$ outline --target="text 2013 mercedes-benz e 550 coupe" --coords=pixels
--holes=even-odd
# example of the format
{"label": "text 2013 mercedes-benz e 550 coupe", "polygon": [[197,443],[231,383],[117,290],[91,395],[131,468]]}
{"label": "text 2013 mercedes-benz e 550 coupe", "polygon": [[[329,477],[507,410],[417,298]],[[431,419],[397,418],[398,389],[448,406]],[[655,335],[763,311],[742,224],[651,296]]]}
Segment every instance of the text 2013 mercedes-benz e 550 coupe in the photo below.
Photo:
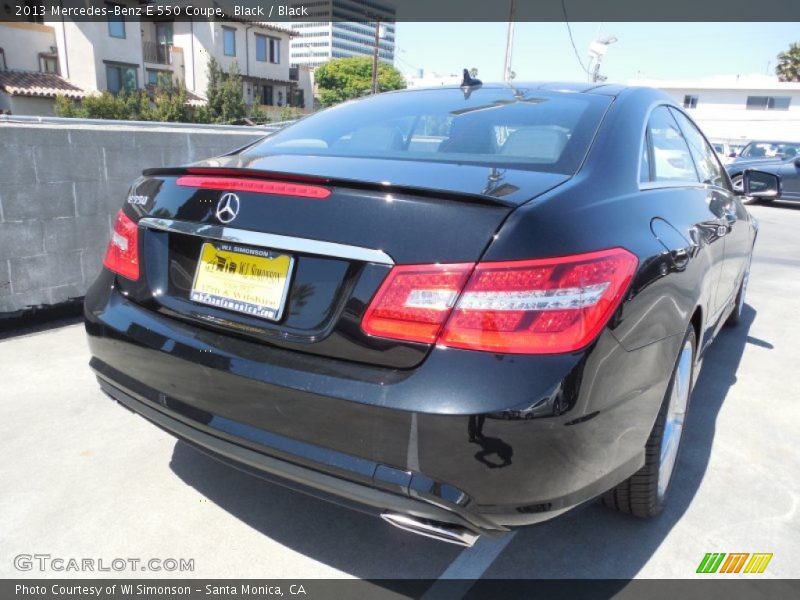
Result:
{"label": "text 2013 mercedes-benz e 550 coupe", "polygon": [[661,93],[650,89],[562,84],[518,84],[444,88],[382,94],[322,111],[239,151],[184,167],[151,169],[135,182],[116,219],[103,270],[86,297],[85,313],[93,366],[101,386],[112,398],[169,432],[212,455],[287,486],[377,514],[398,527],[460,544],[554,516],[600,495],[608,506],[641,517],[657,515],[669,493],[692,389],[704,352],[722,325],[739,321],[756,229],[708,142],[684,112]]}

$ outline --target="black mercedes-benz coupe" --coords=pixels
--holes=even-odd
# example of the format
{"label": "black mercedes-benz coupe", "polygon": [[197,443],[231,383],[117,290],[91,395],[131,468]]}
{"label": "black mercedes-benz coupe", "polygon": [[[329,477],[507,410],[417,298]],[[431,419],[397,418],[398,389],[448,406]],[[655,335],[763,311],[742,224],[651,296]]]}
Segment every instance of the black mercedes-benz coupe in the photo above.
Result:
{"label": "black mercedes-benz coupe", "polygon": [[321,111],[244,149],[184,167],[151,169],[135,182],[115,221],[102,272],[86,296],[85,315],[93,368],[105,393],[123,405],[204,452],[270,480],[374,514],[403,529],[460,544],[549,518],[599,496],[611,507],[643,518],[659,514],[670,492],[691,392],[705,352],[722,325],[740,320],[756,228],[707,140],[679,106],[657,90],[600,85],[552,84],[477,85],[381,94]]}

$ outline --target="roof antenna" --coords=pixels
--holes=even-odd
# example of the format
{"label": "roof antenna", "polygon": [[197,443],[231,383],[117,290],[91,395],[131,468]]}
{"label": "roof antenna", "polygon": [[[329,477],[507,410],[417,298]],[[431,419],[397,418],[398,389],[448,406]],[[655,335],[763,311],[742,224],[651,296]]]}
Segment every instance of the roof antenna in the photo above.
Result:
{"label": "roof antenna", "polygon": [[469,69],[463,68],[463,78],[460,86],[464,95],[465,100],[468,99],[473,91],[479,89],[482,85],[482,81],[476,78],[471,75]]}

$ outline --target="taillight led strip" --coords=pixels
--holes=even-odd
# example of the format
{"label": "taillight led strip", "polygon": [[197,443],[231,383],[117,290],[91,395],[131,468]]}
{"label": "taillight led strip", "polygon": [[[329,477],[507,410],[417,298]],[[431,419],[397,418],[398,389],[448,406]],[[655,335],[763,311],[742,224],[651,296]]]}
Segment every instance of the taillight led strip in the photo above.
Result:
{"label": "taillight led strip", "polygon": [[319,200],[323,200],[331,196],[331,191],[326,187],[288,182],[230,177],[187,175],[179,177],[176,182],[178,186],[230,191],[239,191],[299,197]]}
{"label": "taillight led strip", "polygon": [[135,281],[139,278],[138,226],[132,219],[125,214],[123,210],[119,210],[114,220],[111,237],[105,254],[103,263],[106,268],[130,280]]}
{"label": "taillight led strip", "polygon": [[547,259],[457,264],[407,265],[393,267],[365,312],[362,327],[368,334],[393,339],[500,353],[547,354],[577,351],[592,342],[606,325],[628,289],[638,264],[636,256],[621,247],[600,251]]}

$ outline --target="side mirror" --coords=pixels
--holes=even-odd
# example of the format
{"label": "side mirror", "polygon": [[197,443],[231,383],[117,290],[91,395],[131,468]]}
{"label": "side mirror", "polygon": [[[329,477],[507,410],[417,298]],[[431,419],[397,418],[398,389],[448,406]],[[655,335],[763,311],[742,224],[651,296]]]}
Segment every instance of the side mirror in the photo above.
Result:
{"label": "side mirror", "polygon": [[734,152],[732,152],[728,154],[729,159],[730,158],[734,158],[738,155]]}
{"label": "side mirror", "polygon": [[743,174],[743,195],[755,198],[770,199],[775,199],[780,197],[781,193],[781,180],[779,176],[773,174],[755,170],[745,170]]}
{"label": "side mirror", "polygon": [[796,167],[800,168],[800,156],[799,156],[795,158],[793,162]]}

